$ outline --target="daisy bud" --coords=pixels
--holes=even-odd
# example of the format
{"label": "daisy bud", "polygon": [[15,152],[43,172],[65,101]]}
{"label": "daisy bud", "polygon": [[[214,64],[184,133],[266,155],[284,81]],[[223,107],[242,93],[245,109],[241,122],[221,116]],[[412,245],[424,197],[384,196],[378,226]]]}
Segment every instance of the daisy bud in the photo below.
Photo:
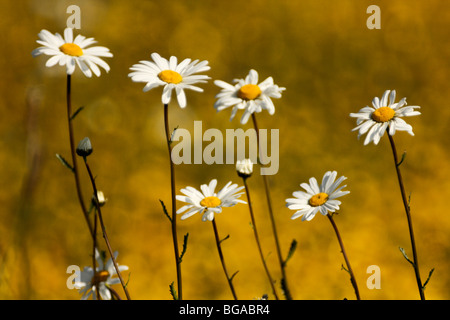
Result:
{"label": "daisy bud", "polygon": [[100,207],[106,204],[106,203],[108,199],[107,199],[102,191],[97,191],[97,197],[93,196],[92,199],[94,205],[98,198],[98,203]]}
{"label": "daisy bud", "polygon": [[89,138],[87,137],[86,137],[80,141],[76,149],[76,153],[80,156],[82,157],[86,157],[90,155],[93,151],[91,143]]}
{"label": "daisy bud", "polygon": [[242,160],[238,160],[236,164],[236,168],[237,172],[240,177],[245,178],[250,177],[253,171],[253,164],[251,160],[249,159],[246,159]]}

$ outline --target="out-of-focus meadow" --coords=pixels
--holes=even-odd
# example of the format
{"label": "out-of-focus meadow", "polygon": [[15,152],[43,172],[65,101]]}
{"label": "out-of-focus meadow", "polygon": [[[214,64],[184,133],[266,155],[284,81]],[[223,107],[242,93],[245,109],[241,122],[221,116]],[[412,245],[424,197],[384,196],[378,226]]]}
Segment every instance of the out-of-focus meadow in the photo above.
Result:
{"label": "out-of-focus meadow", "polygon": [[[259,72],[261,81],[270,76],[287,91],[275,102],[276,112],[272,117],[266,111],[257,115],[260,128],[280,129],[280,171],[270,179],[276,221],[284,256],[294,238],[299,246],[287,266],[288,281],[294,299],[355,299],[348,275],[341,267],[344,261],[330,223],[320,214],[310,222],[289,219],[294,212],[285,208],[285,200],[313,175],[319,179],[330,169],[346,176],[350,194],[342,198],[341,212],[335,217],[360,288],[362,299],[419,299],[413,269],[397,248],[402,247],[412,256],[406,219],[395,174],[389,143],[385,135],[378,146],[365,146],[357,138],[354,119],[348,117],[388,89],[397,89],[397,100],[406,96],[409,104],[421,106],[422,115],[407,119],[414,129],[415,137],[400,131],[394,136],[399,153],[408,152],[401,167],[411,207],[423,282],[431,268],[436,269],[425,291],[427,299],[450,299],[450,217],[447,204],[450,193],[449,132],[450,13],[447,1],[376,1],[381,9],[381,30],[369,30],[366,26],[368,1],[267,0],[197,1],[1,1],[0,17],[2,50],[0,86],[0,299],[80,299],[79,293],[66,287],[68,265],[90,266],[92,242],[76,197],[73,175],[54,157],[57,152],[70,159],[65,100],[65,69],[61,67],[45,68],[46,57],[31,58],[41,29],[62,33],[69,15],[65,9],[73,3],[81,7],[81,30],[74,30],[109,48],[115,57],[106,60],[112,70],[89,80],[77,69],[72,80],[73,107],[86,106],[74,121],[76,142],[88,135],[95,152],[88,158],[99,188],[109,200],[102,211],[113,249],[119,251],[118,263],[130,266],[124,275],[132,299],[171,299],[168,286],[176,278],[170,224],[161,209],[159,198],[170,208],[170,177],[164,133],[161,87],[143,94],[143,84],[130,82],[129,67],[156,51],[162,56],[208,60],[211,68],[204,93],[187,92],[188,107],[182,109],[172,100],[170,112],[170,125],[193,130],[194,120],[203,120],[203,129],[252,128],[251,122],[241,127],[240,114],[230,123],[230,110],[216,113],[213,106],[219,88],[212,83],[216,79],[227,81],[244,77],[252,67]],[[184,299],[232,299],[215,246],[212,227],[197,216],[178,222],[180,245],[184,234],[190,232],[188,247],[182,263]],[[220,235],[231,235],[222,245],[229,272],[240,271],[233,280],[240,299],[252,299],[271,292],[256,248],[247,205],[240,204],[216,216]],[[280,274],[261,178],[257,173],[249,179],[256,220],[269,268],[279,287]],[[233,165],[192,165],[176,165],[177,190],[189,185],[196,188],[216,177],[220,188],[229,181],[242,184]],[[367,289],[368,266],[377,264],[381,271],[381,289]],[[87,174],[81,169],[86,202],[92,194]]]}

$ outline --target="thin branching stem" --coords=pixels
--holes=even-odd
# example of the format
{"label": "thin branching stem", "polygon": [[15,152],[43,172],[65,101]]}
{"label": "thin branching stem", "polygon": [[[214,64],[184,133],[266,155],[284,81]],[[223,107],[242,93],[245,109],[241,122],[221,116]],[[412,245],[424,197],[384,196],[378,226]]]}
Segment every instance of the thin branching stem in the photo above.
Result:
{"label": "thin branching stem", "polygon": [[420,296],[421,300],[425,300],[425,296],[420,275],[418,258],[417,257],[417,253],[414,235],[411,215],[409,202],[406,196],[404,185],[400,169],[400,164],[398,160],[398,156],[393,137],[390,135],[388,129],[387,132],[392,150],[393,154],[396,171],[400,189],[403,202],[407,219],[412,249],[413,255],[413,265]]}
{"label": "thin branching stem", "polygon": [[230,279],[230,277],[227,270],[224,258],[221,247],[221,242],[224,240],[220,240],[219,234],[218,233],[217,226],[215,220],[215,218],[213,218],[212,222],[218,253],[220,258],[223,269],[229,285],[231,291],[234,299],[238,300],[232,281],[232,276]]}
{"label": "thin branching stem", "polygon": [[174,249],[176,268],[177,276],[178,300],[182,300],[182,282],[181,265],[177,235],[176,202],[175,176],[174,164],[171,158],[172,149],[171,142],[171,132],[169,128],[168,109],[168,104],[164,104],[164,120],[166,137],[169,155],[170,168],[171,184],[171,195],[172,209],[171,226]]}
{"label": "thin branching stem", "polygon": [[344,247],[342,239],[338,230],[337,226],[334,221],[331,214],[330,213],[326,215],[329,219],[332,225],[337,237],[341,250],[342,253],[344,257],[345,262],[347,266],[347,270],[350,275],[351,282],[354,289],[357,300],[360,300],[360,296],[359,291],[356,280]]}
{"label": "thin branching stem", "polygon": [[266,263],[263,252],[261,246],[259,237],[257,229],[254,215],[251,200],[249,188],[247,182],[247,178],[243,176],[243,182],[245,187],[248,203],[251,218],[252,226],[260,257],[263,264],[264,268],[265,271],[269,281],[274,295],[277,301],[278,300],[279,300],[274,283]]}
{"label": "thin branching stem", "polygon": [[71,94],[71,75],[67,75],[67,93],[66,97],[67,103],[67,115],[69,132],[70,148],[72,159],[72,167],[75,179],[75,182],[78,199],[84,216],[89,228],[89,230],[94,241],[95,241],[95,234],[94,229],[91,222],[89,218],[89,214],[83,199],[79,174],[76,157],[77,157],[75,150],[76,150],[74,139],[72,120]]}
{"label": "thin branching stem", "polygon": [[[282,279],[284,294],[287,300],[292,300],[292,296],[288,287],[285,268],[285,264],[282,255],[276,225],[273,212],[270,191],[267,175],[262,175],[264,184],[265,191],[269,213],[271,224],[276,246],[276,250],[281,270]],[[259,135],[259,131],[255,114],[253,112],[252,117],[254,128],[256,132],[258,149],[259,151],[259,146],[260,140]]]}
{"label": "thin branching stem", "polygon": [[[84,158],[84,162],[90,178],[93,190],[95,200],[95,204],[98,215],[98,217],[102,231],[105,242],[110,255],[117,274],[126,296],[128,300],[131,300],[129,293],[121,275],[119,268],[109,241],[106,230],[101,211],[100,204],[99,200],[97,196],[97,189],[94,177],[88,164],[86,157],[82,157]],[[95,268],[94,271],[95,273]]]}

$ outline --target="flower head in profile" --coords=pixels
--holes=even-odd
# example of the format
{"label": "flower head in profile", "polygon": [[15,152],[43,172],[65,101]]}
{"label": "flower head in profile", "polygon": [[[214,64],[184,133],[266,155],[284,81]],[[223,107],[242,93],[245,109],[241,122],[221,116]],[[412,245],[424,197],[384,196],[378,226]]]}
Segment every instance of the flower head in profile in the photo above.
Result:
{"label": "flower head in profile", "polygon": [[215,103],[214,107],[218,112],[232,106],[230,121],[234,118],[238,110],[245,109],[241,119],[241,124],[246,124],[251,114],[260,112],[263,110],[267,110],[271,116],[275,113],[275,108],[271,98],[281,98],[281,92],[286,89],[275,85],[272,77],[269,77],[262,82],[258,84],[258,72],[252,69],[246,77],[245,79],[234,79],[235,85],[232,85],[220,80],[213,81],[216,85],[222,88],[221,92],[216,95],[217,100]]}
{"label": "flower head in profile", "polygon": [[252,159],[245,159],[241,160],[238,160],[236,163],[236,170],[239,176],[243,178],[247,178],[251,176],[253,172],[253,162],[250,160]]}
{"label": "flower head in profile", "polygon": [[[78,291],[82,294],[82,300],[87,300],[92,295],[93,300],[97,298],[97,289],[102,300],[111,300],[112,296],[110,291],[108,288],[112,285],[120,283],[119,278],[113,276],[117,274],[111,257],[105,264],[98,251],[99,250],[95,250],[95,257],[98,265],[95,272],[94,272],[92,267],[85,267],[81,272],[79,280],[75,281],[74,287],[81,290]],[[118,266],[120,272],[128,270],[128,266],[122,265]],[[114,252],[115,259],[117,260],[118,252]]]}
{"label": "flower head in profile", "polygon": [[107,73],[110,69],[109,65],[99,57],[111,57],[113,56],[106,47],[100,46],[88,47],[97,42],[92,38],[87,38],[81,35],[77,35],[74,40],[72,27],[64,29],[64,38],[59,33],[53,34],[44,29],[38,34],[39,40],[36,42],[42,45],[32,51],[33,58],[43,54],[53,56],[46,61],[46,66],[51,67],[57,64],[61,66],[65,65],[67,74],[72,75],[77,64],[86,77],[91,77],[93,72],[98,77],[101,73],[99,66],[103,68]]}
{"label": "flower head in profile", "polygon": [[189,186],[180,191],[185,195],[177,195],[175,199],[188,203],[188,204],[177,210],[177,214],[184,212],[181,218],[183,220],[197,213],[203,213],[202,221],[213,221],[215,213],[221,213],[223,207],[231,207],[239,203],[247,203],[238,199],[243,193],[237,193],[245,187],[240,187],[236,184],[232,184],[230,180],[218,193],[215,193],[215,189],[217,185],[217,179],[212,179],[209,185],[205,184],[200,187],[201,191]]}
{"label": "flower head in profile", "polygon": [[203,93],[203,89],[193,85],[199,83],[204,83],[210,78],[205,75],[201,75],[195,74],[209,70],[208,61],[203,61],[186,59],[178,64],[177,57],[171,56],[169,60],[163,58],[157,53],[151,53],[152,61],[141,61],[137,64],[133,65],[130,70],[134,71],[129,74],[133,82],[145,82],[146,84],[142,90],[146,92],[156,87],[164,86],[162,96],[162,103],[167,104],[171,101],[172,91],[175,90],[179,106],[183,109],[187,104],[184,90],[188,89]]}
{"label": "flower head in profile", "polygon": [[372,102],[372,107],[367,106],[359,110],[359,113],[350,113],[351,117],[357,118],[357,126],[352,131],[359,130],[358,139],[362,134],[368,133],[363,144],[366,145],[373,141],[376,146],[387,129],[389,135],[393,136],[397,130],[400,131],[405,131],[412,135],[413,135],[412,126],[406,123],[401,117],[420,115],[420,112],[415,110],[421,107],[417,106],[407,106],[406,98],[401,99],[399,102],[395,103],[396,91],[394,90],[386,90],[381,99],[375,97]]}
{"label": "flower head in profile", "polygon": [[338,187],[347,177],[342,176],[336,180],[337,172],[335,171],[329,171],[324,174],[321,185],[319,187],[317,180],[313,177],[309,179],[309,184],[305,183],[299,185],[307,192],[301,191],[296,191],[292,194],[295,198],[286,199],[286,206],[292,210],[297,210],[291,218],[292,220],[302,216],[302,221],[309,221],[314,218],[317,212],[326,215],[330,212],[334,212],[339,209],[341,202],[336,199],[350,193],[350,191],[340,191],[347,186],[346,185]]}

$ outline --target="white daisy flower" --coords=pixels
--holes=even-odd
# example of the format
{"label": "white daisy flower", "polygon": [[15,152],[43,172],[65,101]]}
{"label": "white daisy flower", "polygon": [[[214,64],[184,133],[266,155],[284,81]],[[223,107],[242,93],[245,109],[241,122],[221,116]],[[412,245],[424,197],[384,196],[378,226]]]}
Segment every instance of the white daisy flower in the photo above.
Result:
{"label": "white daisy flower", "polygon": [[418,106],[406,106],[406,98],[401,99],[398,103],[395,103],[396,91],[394,90],[386,90],[381,99],[375,97],[372,102],[373,107],[367,106],[359,110],[359,113],[350,113],[351,117],[357,118],[357,126],[352,131],[359,130],[358,138],[367,132],[367,135],[364,142],[364,146],[373,141],[376,146],[388,128],[389,135],[393,136],[397,130],[401,131],[405,131],[414,136],[411,125],[407,124],[402,118],[403,117],[413,116],[422,114],[418,111],[414,111],[420,107]]}
{"label": "white daisy flower", "polygon": [[309,184],[305,183],[299,185],[307,192],[301,191],[297,191],[293,193],[294,198],[286,199],[286,206],[292,210],[298,210],[290,219],[295,219],[302,216],[302,221],[311,221],[319,210],[322,215],[326,215],[330,212],[334,212],[339,209],[341,202],[336,199],[351,192],[349,191],[340,191],[347,186],[345,185],[338,188],[338,187],[347,177],[342,176],[337,180],[335,181],[337,175],[337,171],[329,171],[324,174],[321,185],[319,186],[316,179],[313,177],[309,179]]}
{"label": "white daisy flower", "polygon": [[[94,274],[92,267],[84,267],[84,268],[80,275],[80,279],[74,282],[74,287],[77,288],[82,295],[82,300],[87,300],[92,295],[93,299],[97,299],[96,290],[99,290],[100,297],[104,300],[111,300],[111,293],[108,287],[112,285],[120,283],[120,279],[112,276],[117,274],[111,257],[105,264],[101,258],[99,252],[95,249],[95,257],[98,265]],[[118,266],[120,272],[128,270],[128,266],[122,265]],[[118,253],[117,250],[114,254],[115,259],[117,260]]]}
{"label": "white daisy flower", "polygon": [[98,66],[102,67],[107,73],[110,69],[109,65],[99,57],[113,57],[112,53],[110,53],[108,48],[100,46],[87,47],[97,42],[92,38],[87,38],[81,35],[77,35],[73,40],[73,31],[71,27],[64,30],[64,39],[59,33],[53,34],[46,30],[42,30],[38,35],[40,39],[37,43],[44,45],[32,51],[33,58],[42,54],[53,56],[45,62],[47,67],[51,67],[59,63],[60,66],[66,65],[66,72],[70,76],[74,71],[77,64],[86,77],[92,77],[92,72],[98,77],[101,73]]}
{"label": "white daisy flower", "polygon": [[275,108],[271,98],[281,98],[281,92],[286,89],[275,85],[272,77],[269,77],[259,84],[258,83],[258,72],[252,69],[246,77],[245,79],[234,79],[235,85],[232,85],[220,80],[213,81],[216,85],[222,88],[221,92],[215,96],[218,99],[215,103],[214,107],[218,112],[232,106],[234,106],[231,113],[230,122],[234,117],[239,109],[245,109],[245,110],[241,119],[241,124],[246,124],[251,114],[260,112],[263,110],[267,110],[271,116],[275,113]]}
{"label": "white daisy flower", "polygon": [[208,61],[203,61],[187,59],[178,64],[176,56],[171,56],[169,60],[163,58],[157,53],[151,53],[152,61],[141,61],[130,68],[133,72],[128,75],[135,82],[147,82],[142,91],[146,92],[158,86],[164,86],[162,96],[162,104],[168,104],[171,100],[172,90],[175,89],[179,106],[183,109],[186,105],[186,96],[184,90],[188,89],[200,92],[204,90],[193,85],[197,83],[205,83],[209,77],[205,75],[196,75],[195,73],[203,72],[209,70]]}
{"label": "white daisy flower", "polygon": [[201,185],[201,192],[194,188],[188,186],[180,191],[186,196],[179,195],[175,196],[177,200],[189,203],[177,210],[177,215],[187,210],[181,218],[183,220],[193,215],[198,212],[203,212],[202,221],[212,221],[214,218],[214,213],[222,213],[222,207],[231,207],[239,203],[247,203],[237,199],[244,193],[237,193],[245,187],[240,187],[236,184],[231,184],[231,181],[226,184],[217,194],[214,191],[217,184],[217,179],[212,179],[208,186],[205,184]]}

